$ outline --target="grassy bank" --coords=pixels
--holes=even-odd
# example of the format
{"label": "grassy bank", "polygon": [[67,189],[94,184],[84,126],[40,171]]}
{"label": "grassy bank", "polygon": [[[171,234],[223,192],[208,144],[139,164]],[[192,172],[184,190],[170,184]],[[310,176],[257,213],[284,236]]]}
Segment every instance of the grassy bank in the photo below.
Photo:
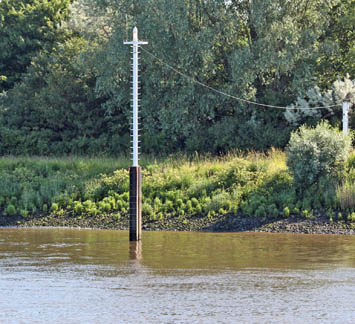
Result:
{"label": "grassy bank", "polygon": [[[286,229],[285,225],[296,222],[314,226],[315,223],[334,228],[344,228],[351,230],[355,228],[355,160],[354,153],[349,160],[349,166],[343,184],[336,187],[326,183],[318,184],[300,191],[295,187],[292,176],[287,168],[285,153],[278,151],[271,151],[267,154],[251,153],[247,155],[231,154],[222,158],[173,156],[159,161],[153,158],[144,158],[141,162],[143,169],[143,226],[147,229],[190,230],[245,230],[256,229],[281,231]],[[0,161],[0,225],[37,225],[94,227],[111,228],[128,228],[128,187],[129,183],[128,172],[129,161],[125,159],[65,158],[60,159],[38,158],[20,158],[2,157]]]}

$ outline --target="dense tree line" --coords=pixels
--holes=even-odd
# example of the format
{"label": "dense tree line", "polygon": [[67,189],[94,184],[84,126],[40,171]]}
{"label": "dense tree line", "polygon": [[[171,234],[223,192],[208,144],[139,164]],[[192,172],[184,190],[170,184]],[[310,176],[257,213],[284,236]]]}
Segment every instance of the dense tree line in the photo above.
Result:
{"label": "dense tree line", "polygon": [[26,70],[34,56],[41,51],[51,51],[55,42],[65,38],[66,33],[60,26],[61,22],[67,18],[69,13],[69,0],[25,0],[2,0],[0,6],[0,90],[7,90],[12,88],[16,82],[21,81],[21,76]]}
{"label": "dense tree line", "polygon": [[[141,51],[141,84],[142,151],[154,153],[180,151],[222,153],[232,149],[248,149],[265,150],[271,146],[284,147],[288,141],[291,130],[303,123],[315,123],[321,118],[327,118],[334,124],[340,123],[340,107],[323,114],[297,115],[297,123],[281,109],[257,106],[225,96],[204,87],[200,83],[240,98],[272,105],[302,107],[299,103],[302,97],[309,104],[339,103],[341,96],[329,94],[338,78],[355,79],[355,41],[354,28],[355,6],[353,0],[299,0],[295,1],[281,0],[252,1],[246,0],[183,0],[179,1],[157,0],[78,0],[73,2],[68,0],[43,1],[3,0],[0,4],[0,141],[0,154],[94,154],[98,152],[113,154],[127,152],[129,145],[130,93],[130,49],[122,43],[131,36],[132,26],[138,25],[140,38],[150,41]],[[353,101],[354,86],[350,86],[346,96]],[[315,92],[319,101],[311,100]],[[355,126],[353,114],[350,127]],[[183,74],[176,73],[171,67],[178,70]]]}

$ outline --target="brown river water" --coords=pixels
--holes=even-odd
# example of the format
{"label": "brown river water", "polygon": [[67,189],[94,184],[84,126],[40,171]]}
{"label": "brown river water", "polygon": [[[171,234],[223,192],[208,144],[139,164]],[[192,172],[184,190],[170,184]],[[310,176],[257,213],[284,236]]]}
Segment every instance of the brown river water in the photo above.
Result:
{"label": "brown river water", "polygon": [[141,244],[128,242],[128,232],[120,231],[57,229],[19,229],[1,228],[0,233],[0,324],[82,324],[137,323],[338,323],[355,323],[355,236],[271,234],[261,233],[197,233],[175,232],[144,232]]}

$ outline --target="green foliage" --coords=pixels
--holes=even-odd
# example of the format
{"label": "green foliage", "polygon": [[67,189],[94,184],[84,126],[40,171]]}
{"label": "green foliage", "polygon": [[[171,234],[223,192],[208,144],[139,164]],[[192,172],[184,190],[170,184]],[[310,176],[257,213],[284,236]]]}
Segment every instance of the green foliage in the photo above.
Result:
{"label": "green foliage", "polygon": [[[73,153],[78,154],[93,154],[99,151],[103,152],[108,149],[109,142],[111,138],[109,134],[102,134],[102,129],[107,129],[107,124],[103,118],[104,111],[101,107],[102,99],[96,97],[94,91],[95,77],[79,56],[82,52],[88,50],[87,42],[77,37],[72,37],[61,44],[57,44],[51,53],[42,52],[39,56],[35,57],[27,71],[22,77],[22,81],[9,91],[3,99],[3,105],[7,108],[0,112],[0,135],[1,141],[0,154],[21,154],[40,155]],[[119,145],[114,149],[119,150]]]}
{"label": "green foliage", "polygon": [[[333,75],[327,77],[320,69],[319,62],[330,55],[338,58],[350,51],[351,40],[342,39],[342,53],[338,53],[334,38],[342,36],[334,25],[342,26],[342,30],[350,32],[350,25],[341,25],[338,14],[349,13],[351,6],[344,6],[340,0],[333,0],[329,3],[318,0],[304,2],[246,1],[190,1],[185,0],[174,3],[163,0],[140,2],[128,7],[124,0],[93,1],[93,17],[97,14],[97,9],[110,11],[116,14],[107,16],[114,28],[108,28],[111,38],[96,52],[98,76],[96,87],[98,93],[108,99],[104,104],[107,120],[115,121],[121,137],[129,131],[124,126],[129,109],[129,87],[130,71],[126,67],[130,58],[128,48],[122,45],[122,38],[130,37],[132,25],[143,26],[140,30],[140,38],[149,40],[150,44],[143,48],[144,64],[142,71],[142,86],[143,149],[147,152],[197,151],[223,153],[235,148],[265,150],[271,145],[282,147],[288,142],[290,127],[285,122],[281,111],[256,107],[216,94],[168,68],[163,61],[207,85],[246,99],[251,99],[269,104],[286,105],[295,100],[297,95],[317,85],[315,74],[320,78],[334,81]],[[161,57],[161,62],[148,53]],[[327,69],[335,73],[330,64]],[[144,52],[145,47],[150,53]]]}
{"label": "green foliage", "polygon": [[327,179],[330,183],[339,181],[344,175],[345,165],[351,146],[351,138],[343,135],[343,133],[333,128],[327,122],[323,122],[314,128],[309,128],[302,126],[298,131],[293,133],[286,150],[287,158],[287,165],[292,173],[295,182],[299,189],[304,190],[310,186],[319,183],[322,178]]}
{"label": "green foliage", "polygon": [[284,207],[283,211],[283,215],[286,219],[287,218],[290,216],[290,211],[289,207],[285,206],[287,207]]}
{"label": "green foliage", "polygon": [[[84,201],[82,211],[84,210],[90,214],[94,214],[96,207],[93,201],[91,209],[87,200],[86,203],[82,197],[92,196],[97,200],[103,199],[103,196],[107,196],[110,187],[106,180],[107,176],[101,175],[105,172],[113,173],[115,169],[127,165],[128,161],[104,159],[97,160],[93,159],[68,159],[22,158],[0,158],[0,211],[10,203],[15,205],[17,209],[26,211],[31,214],[40,211],[45,212],[46,206],[48,211],[57,213],[62,208],[74,209],[79,201]],[[93,193],[91,185],[95,178],[101,186]],[[111,198],[105,202],[110,204],[112,210],[116,203]],[[121,199],[125,199],[124,206],[126,206],[128,194],[124,192]],[[101,176],[104,181],[99,181]],[[79,212],[79,206],[76,211]]]}
{"label": "green foliage", "polygon": [[340,211],[337,216],[337,219],[341,221],[343,219],[343,215]]}
{"label": "green foliage", "polygon": [[338,204],[342,210],[351,209],[355,209],[355,182],[345,181],[345,182],[338,186],[336,192],[336,199]]}
{"label": "green foliage", "polygon": [[48,205],[47,204],[43,204],[42,209],[43,213],[47,213],[48,209]]}
{"label": "green foliage", "polygon": [[348,169],[351,170],[355,170],[355,151],[354,151],[350,153],[348,158],[347,165]]}
{"label": "green foliage", "polygon": [[142,208],[142,215],[143,217],[148,216],[151,220],[155,214],[154,215],[154,210],[151,205],[147,204],[148,203],[143,203]]}
{"label": "green foliage", "polygon": [[309,219],[313,217],[313,210],[303,209],[305,210],[302,210],[301,214],[304,218]]}
{"label": "green foliage", "polygon": [[94,1],[90,0],[74,0],[76,1],[71,1],[72,3],[70,7],[70,19],[66,23],[67,29],[72,30],[76,33],[80,34],[94,42],[104,42],[112,35],[111,21],[114,14],[109,7],[104,7],[100,8],[94,5]]}
{"label": "green foliage", "polygon": [[73,209],[76,214],[79,215],[83,212],[83,206],[80,201],[74,201],[74,204]]}
{"label": "green foliage", "polygon": [[66,37],[65,32],[60,28],[60,24],[68,17],[70,0],[2,0],[0,3],[0,92],[9,90],[21,79],[22,75],[30,64],[33,57],[41,51],[51,51],[54,43]]}
{"label": "green foliage", "polygon": [[25,209],[23,209],[20,211],[20,215],[24,218],[27,218],[29,214],[29,211]]}
{"label": "green foliage", "polygon": [[[132,27],[136,24],[140,29],[140,38],[149,40],[149,45],[143,47],[142,82],[142,148],[145,153],[169,153],[178,151],[224,153],[236,149],[266,151],[270,146],[285,147],[293,126],[286,121],[282,111],[253,105],[221,95],[192,81],[191,78],[207,85],[238,97],[269,104],[287,106],[298,98],[304,102],[315,104],[322,98],[338,103],[339,98],[328,98],[327,92],[338,74],[342,77],[349,73],[349,79],[354,78],[353,4],[351,0],[311,1],[230,1],[220,0],[142,1],[129,5],[123,0],[78,0],[72,3],[69,16],[69,0],[15,0],[2,0],[0,6],[0,154],[22,155],[105,154],[115,155],[126,153],[129,148],[130,85],[130,50],[121,43],[124,38],[130,38]],[[191,185],[191,178],[178,179],[182,187]],[[334,110],[331,123],[339,121],[339,110]],[[166,63],[192,78],[186,77],[170,69]],[[219,184],[210,182],[210,191]],[[303,113],[297,117],[297,123],[303,120]],[[318,91],[316,84],[323,88]]]}
{"label": "green foliage", "polygon": [[[329,181],[323,177],[319,182],[298,193],[292,176],[286,167],[286,156],[278,152],[270,152],[265,155],[252,154],[245,157],[231,155],[221,158],[206,158],[189,161],[185,158],[177,159],[172,163],[171,159],[161,161],[158,168],[150,168],[151,161],[143,162],[143,203],[142,210],[144,221],[159,221],[176,217],[180,220],[207,217],[210,221],[217,220],[232,214],[238,217],[256,217],[264,220],[274,218],[287,217],[291,214],[310,218],[324,211],[335,221],[339,220],[336,216],[342,207],[342,221],[350,221],[353,205],[340,205],[341,201],[345,202],[345,196],[329,189]],[[125,161],[100,160],[96,159],[38,159],[0,158],[0,214],[11,216],[18,214],[25,218],[38,214],[68,215],[80,218],[87,217],[110,217],[114,219],[127,220],[129,209],[128,174]],[[353,176],[348,168],[346,176],[347,182]],[[351,187],[348,196],[355,191]]]}
{"label": "green foliage", "polygon": [[82,203],[84,209],[86,213],[90,212],[90,211],[93,207],[96,204],[94,203],[90,200],[87,200]]}
{"label": "green foliage", "polygon": [[51,211],[54,212],[58,211],[59,207],[59,205],[58,204],[53,202],[51,206]]}
{"label": "green foliage", "polygon": [[[287,121],[291,124],[296,126],[307,122],[312,124],[316,123],[321,119],[329,118],[334,123],[339,123],[342,119],[342,103],[346,101],[350,102],[350,106],[355,105],[355,80],[350,80],[348,73],[343,82],[340,78],[334,82],[329,90],[323,91],[318,87],[308,89],[304,95],[298,97],[296,103],[290,105],[284,114]],[[350,109],[349,122],[350,129],[355,128],[355,114],[353,113],[353,109]],[[311,107],[323,107],[321,106],[332,107],[325,109],[308,109]]]}
{"label": "green foliage", "polygon": [[14,216],[16,213],[16,208],[13,204],[9,204],[6,208],[5,210],[5,214],[9,216]]}
{"label": "green foliage", "polygon": [[355,8],[353,0],[344,0],[340,2],[337,2],[330,12],[327,33],[327,39],[326,46],[332,46],[333,50],[329,55],[321,57],[318,63],[318,71],[317,76],[320,80],[321,84],[328,85],[333,81],[337,79],[339,75],[345,76],[348,72],[353,79],[355,76],[355,32],[354,28],[355,22]]}

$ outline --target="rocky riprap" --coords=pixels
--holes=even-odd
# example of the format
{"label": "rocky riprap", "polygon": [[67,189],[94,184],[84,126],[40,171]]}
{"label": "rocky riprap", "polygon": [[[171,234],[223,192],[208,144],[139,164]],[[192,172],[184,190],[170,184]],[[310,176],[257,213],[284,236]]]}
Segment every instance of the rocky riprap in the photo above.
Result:
{"label": "rocky riprap", "polygon": [[[330,223],[329,219],[320,216],[309,219],[294,217],[283,219],[248,217],[237,217],[233,215],[225,215],[212,218],[204,217],[185,218],[177,217],[171,217],[158,221],[143,220],[143,230],[174,231],[197,231],[220,232],[264,232],[287,233],[320,234],[344,234],[351,235],[355,234],[355,228],[354,224],[343,222],[336,222]],[[39,216],[24,219],[20,217],[0,217],[0,226],[39,227],[56,227],[89,228],[128,230],[128,219],[124,217],[118,219],[114,214],[97,217],[74,217],[69,214],[59,215],[51,214],[53,215]]]}

